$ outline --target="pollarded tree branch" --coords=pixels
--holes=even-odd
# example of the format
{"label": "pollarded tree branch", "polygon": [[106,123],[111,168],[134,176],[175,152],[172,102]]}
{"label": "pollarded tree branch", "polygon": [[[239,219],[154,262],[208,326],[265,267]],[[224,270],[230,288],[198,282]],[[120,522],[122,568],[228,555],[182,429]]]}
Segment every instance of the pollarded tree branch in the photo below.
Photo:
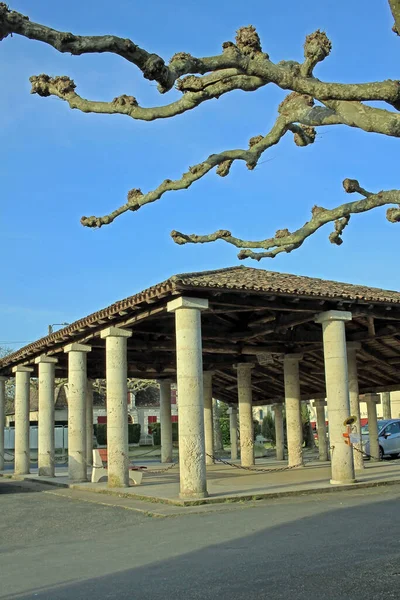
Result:
{"label": "pollarded tree branch", "polygon": [[[177,180],[166,179],[155,189],[145,194],[139,189],[134,189],[129,192],[126,203],[107,215],[99,216],[81,217],[81,223],[87,227],[97,228],[111,223],[119,216],[128,211],[136,211],[145,205],[159,200],[166,192],[186,189],[210,172],[213,168],[217,167],[216,173],[222,177],[228,176],[233,161],[239,160],[244,161],[249,170],[254,170],[261,155],[269,148],[277,144],[287,131],[292,131],[294,135],[294,141],[299,146],[304,146],[314,141],[315,137],[314,126],[341,124],[342,122],[332,110],[324,107],[314,107],[311,98],[294,93],[288,95],[278,108],[280,113],[270,132],[265,136],[255,136],[249,140],[249,149],[228,150],[217,154],[212,154],[206,160],[191,167]],[[302,125],[294,125],[300,121]]]}
{"label": "pollarded tree branch", "polygon": [[218,98],[222,95],[237,89],[244,91],[253,91],[265,85],[264,81],[257,77],[239,74],[236,69],[225,69],[201,78],[202,88],[197,91],[188,91],[178,100],[170,104],[158,107],[141,107],[134,96],[123,95],[115,98],[110,102],[91,101],[81,97],[75,91],[76,86],[73,80],[66,76],[60,76],[52,78],[45,74],[30,77],[32,85],[31,93],[44,97],[55,96],[67,102],[71,109],[77,109],[85,113],[110,114],[122,114],[127,115],[134,119],[148,121],[176,116],[194,108],[207,100]]}
{"label": "pollarded tree branch", "polygon": [[393,30],[397,35],[400,35],[400,0],[388,0],[394,21]]}
{"label": "pollarded tree branch", "polygon": [[224,42],[222,55],[199,58],[194,57],[187,53],[178,52],[172,58],[168,66],[160,56],[142,49],[130,40],[111,35],[97,36],[78,36],[68,32],[61,32],[43,25],[32,22],[25,16],[15,11],[11,11],[5,3],[0,3],[0,40],[14,33],[46,43],[63,53],[68,52],[74,55],[109,52],[117,54],[134,64],[141,70],[146,79],[158,81],[159,91],[163,93],[171,89],[179,77],[188,74],[202,74],[228,68],[238,68],[245,74],[263,79],[266,84],[271,82],[284,89],[310,95],[319,100],[330,99],[352,101],[384,101],[398,108],[400,101],[400,86],[398,81],[388,81],[354,84],[326,83],[314,78],[312,74],[313,67],[328,55],[331,49],[330,42],[324,33],[317,31],[307,37],[304,47],[305,62],[301,65],[292,61],[275,64],[270,60],[268,55],[262,51],[259,37],[253,26],[239,28],[236,37],[236,43]]}
{"label": "pollarded tree branch", "polygon": [[[383,191],[373,194],[360,187],[357,180],[345,179],[343,183],[344,188],[347,193],[359,192],[365,198],[352,202],[343,204],[333,209],[327,209],[315,205],[312,210],[312,218],[300,228],[293,232],[286,229],[278,230],[272,238],[256,241],[242,239],[232,236],[231,232],[226,230],[219,230],[208,235],[185,234],[174,230],[171,234],[175,242],[181,245],[189,243],[207,243],[222,240],[237,247],[242,249],[238,255],[239,259],[251,258],[258,260],[265,258],[273,258],[282,252],[288,253],[300,247],[305,240],[327,223],[334,223],[334,232],[330,234],[329,239],[332,243],[339,245],[343,242],[342,235],[344,228],[348,225],[351,215],[366,212],[378,207],[386,205],[397,205],[397,208],[388,208],[386,218],[393,223],[400,222],[400,190]],[[254,252],[254,249],[268,250],[261,252]]]}

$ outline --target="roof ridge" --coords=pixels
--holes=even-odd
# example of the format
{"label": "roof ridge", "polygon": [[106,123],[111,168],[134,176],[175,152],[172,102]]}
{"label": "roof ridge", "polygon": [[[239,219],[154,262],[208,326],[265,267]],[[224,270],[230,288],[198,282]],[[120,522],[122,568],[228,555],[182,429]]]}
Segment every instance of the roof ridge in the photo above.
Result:
{"label": "roof ridge", "polygon": [[[253,267],[249,267],[245,265],[235,265],[237,266],[226,267],[218,269],[212,269],[205,271],[186,272],[173,275],[169,279],[169,281],[179,281],[181,278],[188,277],[204,275],[215,274],[229,271],[240,270],[245,270],[243,269],[250,270],[255,268]],[[261,270],[260,268],[255,270]]]}

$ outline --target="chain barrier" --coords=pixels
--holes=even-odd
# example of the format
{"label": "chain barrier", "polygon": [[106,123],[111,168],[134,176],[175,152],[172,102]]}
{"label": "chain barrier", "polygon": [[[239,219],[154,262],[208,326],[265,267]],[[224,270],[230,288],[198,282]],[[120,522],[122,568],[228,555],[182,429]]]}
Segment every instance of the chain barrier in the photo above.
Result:
{"label": "chain barrier", "polygon": [[314,460],[303,461],[303,462],[296,465],[287,466],[283,467],[261,468],[252,467],[244,466],[216,457],[210,454],[206,453],[207,456],[215,461],[225,464],[225,465],[233,467],[237,469],[243,470],[260,473],[269,473],[286,471],[301,467],[311,462],[314,462]]}

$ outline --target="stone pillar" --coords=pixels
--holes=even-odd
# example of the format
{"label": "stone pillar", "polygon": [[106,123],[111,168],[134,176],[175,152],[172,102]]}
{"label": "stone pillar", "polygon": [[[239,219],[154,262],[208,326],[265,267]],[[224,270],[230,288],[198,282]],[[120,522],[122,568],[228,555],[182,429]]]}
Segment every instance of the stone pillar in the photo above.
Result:
{"label": "stone pillar", "polygon": [[325,407],[328,405],[324,398],[314,399],[314,406],[316,411],[317,427],[318,438],[319,460],[322,461],[328,461],[329,457],[327,437],[327,432],[325,412]]}
{"label": "stone pillar", "polygon": [[93,461],[93,383],[91,380],[87,380],[86,391],[86,462],[88,467],[93,465]]}
{"label": "stone pillar", "polygon": [[55,403],[55,366],[57,359],[43,354],[35,359],[35,363],[38,364],[39,391],[39,396],[38,443],[38,458],[39,476],[55,477],[55,448],[54,431],[55,421],[54,417]]}
{"label": "stone pillar", "polygon": [[381,395],[382,400],[383,418],[387,420],[392,418],[391,413],[391,397],[390,392],[383,392]]}
{"label": "stone pillar", "polygon": [[206,464],[210,465],[214,463],[213,455],[214,457],[214,444],[213,409],[212,386],[213,371],[205,371],[203,374],[204,404],[204,422],[205,442]]}
{"label": "stone pillar", "polygon": [[87,384],[87,353],[91,350],[90,346],[77,343],[73,343],[66,346],[64,350],[68,355],[68,471],[69,479],[73,482],[82,482],[87,481],[86,446],[86,406]]}
{"label": "stone pillar", "polygon": [[133,332],[113,326],[101,331],[101,339],[106,339],[106,386],[107,408],[107,448],[108,470],[108,487],[129,487],[129,459],[127,389],[127,338],[131,337]]}
{"label": "stone pillar", "polygon": [[353,460],[355,469],[360,470],[364,469],[364,463],[362,451],[361,426],[361,422],[359,400],[359,390],[357,366],[357,351],[361,349],[361,342],[347,342],[347,349],[348,370],[349,382],[349,392],[350,414],[356,417],[356,421],[352,426],[352,432],[360,438],[360,442],[353,445]]}
{"label": "stone pillar", "polygon": [[173,450],[172,439],[171,403],[171,380],[163,380],[159,382],[160,388],[160,417],[161,439],[161,463],[172,463],[173,458],[172,453]]}
{"label": "stone pillar", "polygon": [[5,384],[8,378],[0,375],[0,471],[4,470],[4,438],[5,416]]}
{"label": "stone pillar", "polygon": [[15,462],[14,471],[15,475],[23,475],[30,473],[30,424],[29,420],[30,404],[30,375],[34,368],[23,366],[15,366],[12,370],[15,375]]}
{"label": "stone pillar", "polygon": [[322,313],[317,317],[316,322],[321,323],[323,328],[323,340],[327,402],[329,421],[329,434],[331,454],[331,484],[347,484],[355,482],[353,455],[352,448],[346,444],[343,435],[346,429],[344,422],[350,415],[347,355],[345,332],[345,322],[351,320],[352,316],[350,312],[332,310]]}
{"label": "stone pillar", "polygon": [[370,448],[369,453],[371,456],[371,461],[376,462],[380,460],[379,455],[378,427],[377,414],[377,406],[380,402],[380,395],[371,393],[364,395],[364,400],[367,404],[368,422],[368,430],[369,444]]}
{"label": "stone pillar", "polygon": [[302,358],[302,354],[293,354],[284,356],[284,375],[285,397],[286,422],[288,454],[288,466],[292,467],[297,466],[303,466],[303,462],[302,445],[303,441],[301,411],[300,387],[299,372],[299,362]]}
{"label": "stone pillar", "polygon": [[204,428],[203,373],[201,328],[201,311],[208,308],[208,300],[188,297],[180,297],[168,303],[167,310],[175,313],[177,368],[177,377],[179,412],[179,449],[180,471],[180,496],[184,498],[207,497]]}
{"label": "stone pillar", "polygon": [[238,440],[237,429],[238,425],[237,414],[237,407],[230,407],[228,410],[230,421],[230,434],[231,456],[231,460],[237,460],[238,456]]}
{"label": "stone pillar", "polygon": [[255,366],[251,363],[238,363],[237,368],[238,401],[239,413],[240,443],[241,466],[251,466],[255,464],[254,455],[254,433],[252,404],[251,370]]}
{"label": "stone pillar", "polygon": [[283,412],[283,404],[273,404],[272,408],[274,412],[275,434],[276,450],[276,460],[280,461],[284,460],[284,435]]}

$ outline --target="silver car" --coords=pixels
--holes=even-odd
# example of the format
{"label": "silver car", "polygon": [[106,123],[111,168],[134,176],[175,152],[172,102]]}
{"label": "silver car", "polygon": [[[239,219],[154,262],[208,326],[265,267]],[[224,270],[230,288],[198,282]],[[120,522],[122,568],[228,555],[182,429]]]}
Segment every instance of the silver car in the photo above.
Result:
{"label": "silver car", "polygon": [[[381,460],[385,457],[396,457],[400,455],[400,419],[392,419],[388,420],[378,420],[378,431],[379,453],[379,457]],[[366,454],[370,453],[368,424],[361,428],[363,449]]]}

